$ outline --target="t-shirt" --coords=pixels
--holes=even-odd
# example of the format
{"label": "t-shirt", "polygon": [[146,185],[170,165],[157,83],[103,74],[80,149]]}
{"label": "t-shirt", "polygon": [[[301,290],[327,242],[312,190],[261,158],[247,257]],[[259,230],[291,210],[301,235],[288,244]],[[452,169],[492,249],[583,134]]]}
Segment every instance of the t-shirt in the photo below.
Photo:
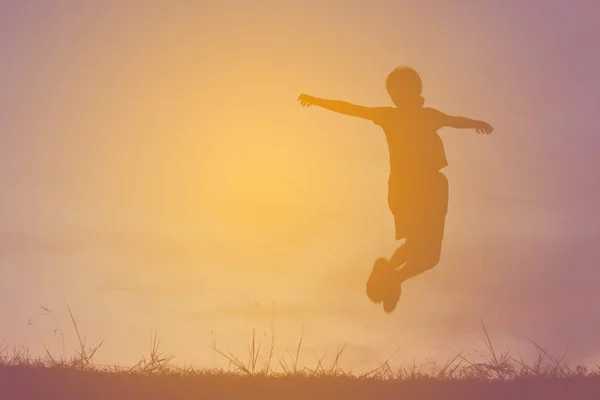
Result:
{"label": "t-shirt", "polygon": [[442,126],[442,113],[432,108],[420,108],[416,111],[405,111],[392,107],[379,108],[376,116],[372,121],[383,128],[388,145],[390,162],[390,178],[417,175],[423,173],[436,172],[448,165],[442,141],[437,132]]}

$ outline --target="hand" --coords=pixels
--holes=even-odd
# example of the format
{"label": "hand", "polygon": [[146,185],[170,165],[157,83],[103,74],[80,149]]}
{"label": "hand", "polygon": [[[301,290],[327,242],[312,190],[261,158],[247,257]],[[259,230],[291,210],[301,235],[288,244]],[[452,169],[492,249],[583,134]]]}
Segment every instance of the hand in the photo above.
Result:
{"label": "hand", "polygon": [[308,107],[314,105],[316,101],[316,98],[312,96],[305,94],[300,94],[298,98],[298,100],[303,107]]}
{"label": "hand", "polygon": [[477,121],[476,126],[475,124],[474,128],[478,134],[483,134],[488,135],[492,133],[493,131],[493,127],[489,124],[483,121]]}

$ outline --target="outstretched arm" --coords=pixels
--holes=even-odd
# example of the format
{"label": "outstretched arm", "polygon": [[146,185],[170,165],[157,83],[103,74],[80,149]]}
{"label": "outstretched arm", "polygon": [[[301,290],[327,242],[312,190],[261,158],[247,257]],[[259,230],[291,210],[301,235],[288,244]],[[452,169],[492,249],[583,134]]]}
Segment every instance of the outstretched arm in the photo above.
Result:
{"label": "outstretched arm", "polygon": [[331,100],[314,97],[305,94],[301,94],[298,99],[302,106],[306,107],[314,105],[342,114],[370,120],[376,120],[381,114],[383,107],[369,107],[357,105],[343,101],[337,100]]}
{"label": "outstretched arm", "polygon": [[486,122],[458,116],[450,116],[440,112],[439,111],[441,122],[442,127],[450,127],[460,129],[475,129],[477,133],[482,134],[489,134],[493,132],[493,127]]}

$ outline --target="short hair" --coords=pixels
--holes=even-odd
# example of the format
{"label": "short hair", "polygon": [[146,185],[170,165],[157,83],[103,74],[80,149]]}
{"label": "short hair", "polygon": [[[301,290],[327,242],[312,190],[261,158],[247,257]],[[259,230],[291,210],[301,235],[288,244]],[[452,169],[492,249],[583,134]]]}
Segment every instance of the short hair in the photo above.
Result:
{"label": "short hair", "polygon": [[420,95],[422,92],[422,81],[420,76],[413,68],[409,67],[397,67],[389,74],[386,80],[386,88],[389,93],[396,85],[400,85],[404,88],[412,91],[414,95]]}

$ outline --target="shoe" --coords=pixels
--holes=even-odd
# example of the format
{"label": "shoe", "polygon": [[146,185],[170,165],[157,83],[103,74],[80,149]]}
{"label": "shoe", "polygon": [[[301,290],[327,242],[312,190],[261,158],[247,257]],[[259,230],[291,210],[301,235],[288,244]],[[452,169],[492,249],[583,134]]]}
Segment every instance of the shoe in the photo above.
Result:
{"label": "shoe", "polygon": [[386,278],[386,286],[383,301],[383,309],[385,313],[389,314],[393,312],[396,308],[402,293],[401,284],[402,282],[397,279],[395,275],[396,271],[388,270],[388,274]]}
{"label": "shoe", "polygon": [[385,296],[386,282],[388,275],[388,261],[384,258],[378,258],[375,262],[372,269],[371,273],[367,281],[366,285],[366,289],[367,295],[372,302],[377,303],[382,302]]}

